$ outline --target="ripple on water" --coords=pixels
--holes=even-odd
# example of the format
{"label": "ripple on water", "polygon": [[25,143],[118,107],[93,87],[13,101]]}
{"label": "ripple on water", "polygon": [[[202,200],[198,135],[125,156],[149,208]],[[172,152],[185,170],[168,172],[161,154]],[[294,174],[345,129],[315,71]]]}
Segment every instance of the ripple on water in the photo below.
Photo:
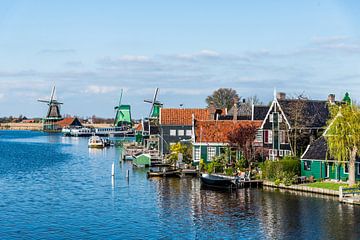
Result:
{"label": "ripple on water", "polygon": [[[119,163],[121,149],[112,148],[96,151],[88,151],[86,139],[74,139],[34,132],[0,132],[0,185],[1,189],[0,208],[0,237],[4,239],[12,238],[31,239],[47,238],[114,239],[171,239],[175,238],[184,239],[322,239],[359,239],[360,234],[358,229],[360,213],[359,208],[340,204],[336,200],[304,195],[257,189],[246,189],[234,191],[217,191],[201,188],[199,180],[192,178],[146,179],[146,170],[132,168],[131,163]],[[114,185],[111,180],[111,165],[116,162],[116,172]],[[131,170],[129,181],[125,177],[127,169]]]}

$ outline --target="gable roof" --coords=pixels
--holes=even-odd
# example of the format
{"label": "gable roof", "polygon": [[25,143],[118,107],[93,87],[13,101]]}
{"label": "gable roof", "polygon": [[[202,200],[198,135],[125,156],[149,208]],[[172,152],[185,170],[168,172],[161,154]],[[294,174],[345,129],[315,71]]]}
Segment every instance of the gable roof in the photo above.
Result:
{"label": "gable roof", "polygon": [[205,121],[195,121],[195,142],[212,143],[229,143],[228,134],[241,126],[250,125],[254,125],[259,128],[261,125],[262,121],[257,121],[243,120],[239,121],[219,120],[209,120]]}
{"label": "gable roof", "polygon": [[329,156],[331,155],[328,155],[328,148],[326,139],[323,136],[317,139],[309,145],[307,149],[302,156],[301,159],[316,160],[335,160]]}
{"label": "gable roof", "polygon": [[[251,120],[252,114],[252,109],[247,106],[246,106],[243,104],[239,104],[238,112],[237,116],[237,120]],[[270,106],[260,105],[254,105],[254,120],[264,120],[269,110]],[[233,120],[234,108],[232,107],[226,116],[221,117],[220,119],[227,120]]]}
{"label": "gable roof", "polygon": [[301,116],[301,120],[296,124],[300,124],[299,127],[312,128],[321,128],[325,126],[327,121],[330,117],[328,106],[328,101],[310,100],[300,100],[296,99],[296,100],[287,99],[285,100],[277,100],[288,121],[292,128],[296,122],[296,112],[300,112]]}
{"label": "gable roof", "polygon": [[64,118],[64,119],[57,122],[56,121],[56,125],[60,126],[60,127],[77,126],[82,126],[82,125],[78,118],[74,117],[66,117],[68,118]]}
{"label": "gable roof", "polygon": [[205,108],[206,109],[186,109],[166,108],[161,108],[160,111],[160,124],[163,125],[186,125],[191,126],[192,124],[192,116],[194,113],[195,119],[202,120],[208,120],[209,118],[209,110]]}

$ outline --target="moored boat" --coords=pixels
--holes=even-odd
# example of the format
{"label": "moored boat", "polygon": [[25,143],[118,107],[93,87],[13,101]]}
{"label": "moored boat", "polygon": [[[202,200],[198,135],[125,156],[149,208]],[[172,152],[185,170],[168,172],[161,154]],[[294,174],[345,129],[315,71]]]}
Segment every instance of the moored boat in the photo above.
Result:
{"label": "moored boat", "polygon": [[180,177],[181,173],[181,169],[168,169],[164,168],[158,171],[153,171],[151,168],[149,172],[147,172],[147,177]]}
{"label": "moored boat", "polygon": [[89,148],[103,148],[105,147],[105,143],[103,139],[98,136],[93,136],[89,138],[88,145]]}
{"label": "moored boat", "polygon": [[225,177],[216,176],[209,174],[202,174],[201,178],[200,176],[201,182],[201,183],[205,185],[210,187],[223,188],[230,188],[234,186],[234,184],[231,179],[223,178]]}

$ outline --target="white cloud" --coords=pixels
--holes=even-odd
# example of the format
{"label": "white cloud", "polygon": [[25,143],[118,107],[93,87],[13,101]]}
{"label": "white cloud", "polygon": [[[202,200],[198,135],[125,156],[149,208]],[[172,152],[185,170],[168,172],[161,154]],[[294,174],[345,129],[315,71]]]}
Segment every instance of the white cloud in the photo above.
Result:
{"label": "white cloud", "polygon": [[118,90],[119,88],[115,86],[103,86],[95,85],[91,85],[87,87],[84,92],[86,93],[97,94],[103,94],[113,92]]}
{"label": "white cloud", "polygon": [[120,61],[133,62],[146,62],[150,60],[151,59],[147,56],[139,55],[140,56],[132,55],[124,55],[119,58]]}
{"label": "white cloud", "polygon": [[178,55],[178,58],[183,59],[188,59],[193,60],[199,58],[216,58],[220,56],[221,55],[217,52],[212,50],[208,50],[204,49],[206,50],[201,50],[201,51],[189,54],[182,54]]}

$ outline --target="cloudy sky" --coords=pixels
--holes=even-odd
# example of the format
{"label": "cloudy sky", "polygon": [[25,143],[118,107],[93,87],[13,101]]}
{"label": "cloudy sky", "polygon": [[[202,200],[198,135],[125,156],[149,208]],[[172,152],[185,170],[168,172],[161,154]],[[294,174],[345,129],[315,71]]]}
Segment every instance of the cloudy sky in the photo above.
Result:
{"label": "cloudy sky", "polygon": [[292,94],[303,92],[311,98],[325,99],[329,93],[335,93],[338,98],[348,91],[354,99],[360,99],[360,3],[356,1],[311,0],[293,1],[270,0],[234,1],[187,0],[175,1],[87,1],[32,1],[2,0],[0,6],[0,116],[12,115],[41,116],[45,114],[46,106],[36,100],[50,95],[52,84],[57,86],[57,98],[64,102],[63,113],[85,116],[94,115],[108,117],[113,116],[113,107],[118,101],[120,90],[124,89],[123,102],[132,105],[134,117],[148,116],[149,108],[142,99],[151,98],[156,87],[160,88],[159,98],[166,107],[176,107],[183,103],[185,107],[205,107],[204,98],[220,87],[233,87],[242,96],[247,97],[255,94],[266,103],[272,98],[274,88]]}

